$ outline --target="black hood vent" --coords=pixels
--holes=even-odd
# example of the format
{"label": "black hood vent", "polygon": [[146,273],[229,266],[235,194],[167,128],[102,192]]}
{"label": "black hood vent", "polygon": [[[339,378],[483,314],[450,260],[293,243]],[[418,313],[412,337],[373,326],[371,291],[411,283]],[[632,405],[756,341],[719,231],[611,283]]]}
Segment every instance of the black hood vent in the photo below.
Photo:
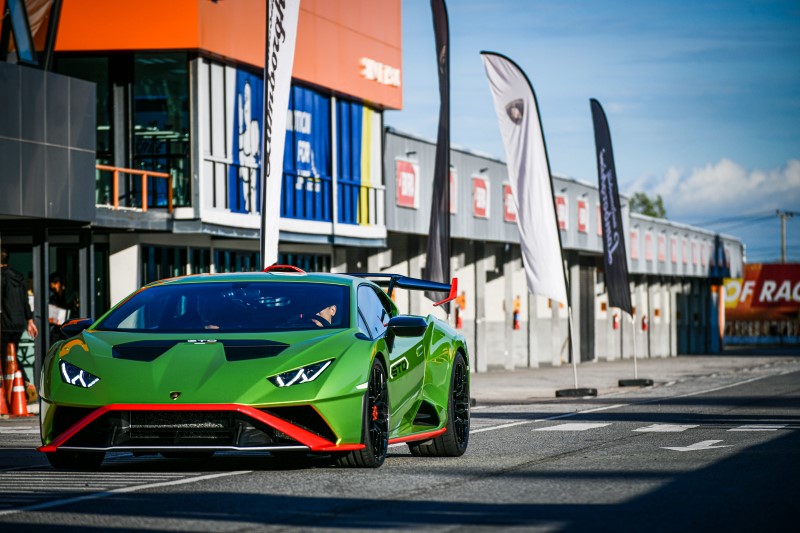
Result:
{"label": "black hood vent", "polygon": [[238,361],[255,359],[276,356],[288,348],[288,344],[265,340],[220,340],[224,347],[226,359],[229,361]]}
{"label": "black hood vent", "polygon": [[[285,350],[290,345],[267,340],[220,340],[215,342],[219,342],[224,348],[226,360],[231,361],[241,361],[276,356]],[[188,342],[184,340],[145,340],[117,345],[112,348],[112,354],[113,358],[144,362],[151,362],[178,344]]]}
{"label": "black hood vent", "polygon": [[148,362],[152,361],[179,343],[184,342],[180,340],[145,340],[117,345],[112,348],[112,356],[115,358],[135,361]]}

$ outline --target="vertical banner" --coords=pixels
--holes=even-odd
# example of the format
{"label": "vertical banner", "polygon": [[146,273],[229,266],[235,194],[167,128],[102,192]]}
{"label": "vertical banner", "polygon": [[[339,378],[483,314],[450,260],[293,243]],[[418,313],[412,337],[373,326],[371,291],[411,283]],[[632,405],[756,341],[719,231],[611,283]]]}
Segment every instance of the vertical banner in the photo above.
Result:
{"label": "vertical banner", "polygon": [[[449,49],[449,32],[447,11],[444,0],[431,0],[439,80],[440,111],[433,180],[433,191],[425,269],[425,276],[428,280],[450,284],[450,130]],[[433,300],[441,300],[441,293],[425,292],[426,297]]]}
{"label": "vertical banner", "polygon": [[559,232],[557,226],[550,169],[535,96],[532,86],[520,68],[505,56],[490,52],[481,52],[491,90],[508,163],[508,172],[514,200],[524,266],[529,291],[569,305],[567,295]]}
{"label": "vertical banner", "polygon": [[606,283],[609,297],[609,306],[618,308],[630,314],[632,313],[627,258],[616,174],[609,127],[603,108],[597,100],[591,98],[590,102],[593,119],[600,195],[603,231],[603,257]]}
{"label": "vertical banner", "polygon": [[264,77],[264,128],[262,158],[264,168],[262,172],[264,184],[261,188],[261,230],[260,247],[262,267],[277,263],[282,175],[286,134],[285,134],[299,11],[300,0],[268,0],[266,18],[267,26]]}

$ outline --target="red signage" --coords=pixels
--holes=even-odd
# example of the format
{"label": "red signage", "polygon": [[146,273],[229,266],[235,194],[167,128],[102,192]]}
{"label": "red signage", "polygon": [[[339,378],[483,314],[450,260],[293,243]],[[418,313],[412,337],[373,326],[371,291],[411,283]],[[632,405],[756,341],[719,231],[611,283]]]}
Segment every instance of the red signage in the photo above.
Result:
{"label": "red signage", "polygon": [[688,242],[686,238],[683,238],[681,242],[681,250],[682,260],[683,264],[688,264]]}
{"label": "red signage", "polygon": [[658,236],[658,262],[665,262],[666,254],[666,237],[662,232]]}
{"label": "red signage", "polygon": [[630,258],[633,259],[639,259],[639,252],[638,248],[639,244],[638,239],[638,230],[633,229],[630,233],[630,239],[631,243]]}
{"label": "red signage", "polygon": [[676,265],[678,261],[678,254],[677,237],[671,235],[670,240],[670,248],[671,262]]}
{"label": "red signage", "polygon": [[706,244],[707,243],[703,242],[700,247],[700,253],[701,265],[706,267],[707,259]]}
{"label": "red signage", "polygon": [[503,187],[504,221],[507,222],[513,223],[517,221],[517,216],[515,203],[511,186],[510,184],[504,184]]}
{"label": "red signage", "polygon": [[800,264],[748,264],[744,266],[743,278],[725,278],[725,312],[726,320],[797,320],[800,312]]}
{"label": "red signage", "polygon": [[697,247],[697,242],[693,239],[691,243],[692,259],[692,264],[697,266],[698,262]]}
{"label": "red signage", "polygon": [[588,229],[588,206],[586,201],[580,198],[577,203],[577,228],[580,233],[587,233]]}
{"label": "red signage", "polygon": [[645,244],[645,258],[648,262],[653,260],[653,251],[652,234],[650,231],[646,231],[644,236]]}
{"label": "red signage", "polygon": [[472,180],[473,186],[473,217],[489,219],[489,190],[488,181],[486,178],[478,176],[474,176]]}
{"label": "red signage", "polygon": [[568,230],[568,205],[565,196],[559,195],[555,197],[556,201],[557,218],[560,231],[561,230]]}
{"label": "red signage", "polygon": [[396,202],[398,206],[403,207],[417,209],[419,206],[419,196],[418,192],[419,176],[419,164],[408,161],[398,159],[396,162]]}

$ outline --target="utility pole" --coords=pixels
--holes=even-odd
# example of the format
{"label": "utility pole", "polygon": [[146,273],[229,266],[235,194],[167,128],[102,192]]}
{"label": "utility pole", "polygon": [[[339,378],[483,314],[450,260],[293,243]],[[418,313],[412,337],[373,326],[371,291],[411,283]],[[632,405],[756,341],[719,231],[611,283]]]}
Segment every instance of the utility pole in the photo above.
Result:
{"label": "utility pole", "polygon": [[796,212],[792,211],[786,211],[776,210],[776,216],[779,216],[781,219],[781,263],[784,264],[786,263],[786,218],[792,218],[796,214],[800,214]]}

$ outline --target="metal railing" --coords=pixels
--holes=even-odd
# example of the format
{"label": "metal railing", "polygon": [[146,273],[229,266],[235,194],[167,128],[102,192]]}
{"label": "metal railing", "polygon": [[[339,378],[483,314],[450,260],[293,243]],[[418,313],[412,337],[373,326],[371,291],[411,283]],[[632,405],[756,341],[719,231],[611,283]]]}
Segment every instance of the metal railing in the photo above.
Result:
{"label": "metal railing", "polygon": [[167,208],[169,213],[173,212],[172,176],[168,173],[145,170],[130,169],[97,164],[95,169],[102,171],[113,172],[112,189],[112,205],[115,210],[119,210],[120,188],[120,176],[124,175],[141,176],[141,212],[147,212],[148,208],[148,177],[167,179]]}

